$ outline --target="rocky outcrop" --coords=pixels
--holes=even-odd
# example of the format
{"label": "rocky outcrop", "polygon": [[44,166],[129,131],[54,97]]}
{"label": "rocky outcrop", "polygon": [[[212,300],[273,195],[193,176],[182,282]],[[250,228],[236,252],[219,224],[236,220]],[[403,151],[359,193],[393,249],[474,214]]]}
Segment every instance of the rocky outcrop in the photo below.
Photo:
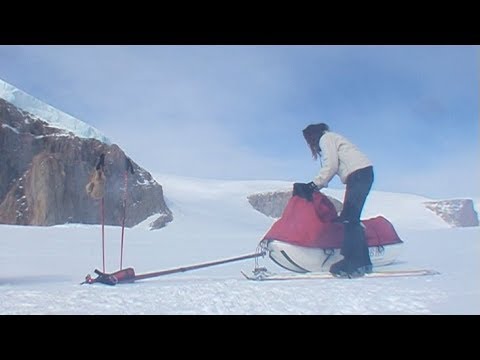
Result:
{"label": "rocky outcrop", "polygon": [[453,200],[430,201],[424,203],[427,209],[432,211],[453,227],[464,227],[479,226],[479,222],[478,215],[474,208],[472,199],[451,199]]}
{"label": "rocky outcrop", "polygon": [[148,225],[150,225],[150,229],[153,230],[163,228],[169,222],[173,221],[173,215],[170,213],[167,213],[160,215],[158,218],[151,223]]}
{"label": "rocky outcrop", "polygon": [[285,207],[288,201],[292,195],[292,191],[284,191],[282,192],[269,192],[253,194],[247,197],[248,201],[252,205],[254,209],[267,216],[275,218],[279,218],[282,214]]}
{"label": "rocky outcrop", "polygon": [[[469,199],[454,199],[452,200],[430,201],[424,203],[427,209],[432,211],[453,227],[462,227],[479,226],[479,222],[478,215],[474,208],[473,201]],[[276,218],[280,218],[285,207],[292,195],[292,191],[273,191],[271,192],[258,193],[248,196],[248,200],[254,209],[269,217]],[[332,197],[328,197],[334,205],[339,214],[343,206],[342,202]]]}
{"label": "rocky outcrop", "polygon": [[[48,123],[21,110],[0,98],[0,223],[7,224],[44,226],[69,223],[100,224],[100,201],[88,197],[85,188],[100,153],[105,153],[105,172],[107,180],[105,190],[105,225],[121,225],[123,217],[123,198],[125,194],[125,153],[115,144],[111,145],[92,138],[80,138],[71,133],[52,127]],[[159,215],[158,228],[166,225],[173,217],[164,200],[162,186],[155,181],[148,172],[132,161],[135,174],[128,174],[126,220],[126,226],[131,227],[155,214]]]}
{"label": "rocky outcrop", "polygon": [[[255,209],[265,215],[274,218],[280,218],[285,208],[287,203],[292,196],[292,191],[273,191],[269,192],[253,194],[247,197],[248,201],[253,207]],[[332,197],[328,197],[334,205],[338,214],[342,209],[342,203],[338,200]]]}

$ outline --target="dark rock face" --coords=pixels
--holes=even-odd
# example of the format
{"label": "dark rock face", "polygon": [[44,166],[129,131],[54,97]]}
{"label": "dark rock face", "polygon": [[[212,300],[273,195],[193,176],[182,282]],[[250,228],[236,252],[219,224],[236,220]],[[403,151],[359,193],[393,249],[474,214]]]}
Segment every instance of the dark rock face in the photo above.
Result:
{"label": "dark rock face", "polygon": [[[105,225],[121,225],[123,217],[123,201],[125,194],[125,153],[116,145],[109,145],[94,139],[82,139],[60,129],[51,127],[45,122],[20,110],[4,100],[0,98],[0,223],[9,224],[43,226],[70,223],[97,224],[101,222],[100,211],[100,201],[88,197],[85,189],[100,153],[105,153],[105,174],[107,178],[105,190]],[[126,210],[126,226],[131,227],[157,213],[164,220],[159,222],[159,227],[165,226],[173,217],[164,200],[162,186],[153,179],[150,174],[132,161],[135,172],[127,175]]]}
{"label": "dark rock face", "polygon": [[474,209],[473,201],[470,199],[453,199],[451,200],[447,200],[424,202],[425,206],[436,214],[453,227],[464,227],[479,226],[479,222],[478,215]]}
{"label": "dark rock face", "polygon": [[[259,193],[250,195],[247,199],[253,208],[265,215],[274,218],[280,218],[289,200],[292,196],[292,191],[273,191],[271,192]],[[341,211],[343,206],[341,202],[334,198],[328,197],[334,205],[338,213]]]}

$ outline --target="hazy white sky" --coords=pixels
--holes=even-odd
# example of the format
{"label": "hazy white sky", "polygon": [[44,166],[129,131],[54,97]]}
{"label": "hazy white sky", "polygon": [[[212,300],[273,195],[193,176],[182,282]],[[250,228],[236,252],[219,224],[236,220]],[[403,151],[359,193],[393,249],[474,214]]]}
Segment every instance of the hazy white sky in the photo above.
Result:
{"label": "hazy white sky", "polygon": [[[479,144],[479,46],[129,46],[64,46],[0,46],[0,78],[50,104],[94,126],[119,145],[137,162],[151,172],[223,179],[271,179],[308,182],[317,174],[320,164],[313,161],[300,131],[310,123],[327,122],[333,131],[344,134],[360,147],[374,162],[376,174],[375,190],[414,193],[431,197],[472,197],[480,195]],[[342,187],[336,179],[330,186]]]}

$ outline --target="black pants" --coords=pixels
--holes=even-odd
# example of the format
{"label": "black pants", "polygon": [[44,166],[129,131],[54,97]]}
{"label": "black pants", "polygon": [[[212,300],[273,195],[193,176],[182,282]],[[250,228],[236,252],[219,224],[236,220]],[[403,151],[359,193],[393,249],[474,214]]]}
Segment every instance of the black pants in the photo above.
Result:
{"label": "black pants", "polygon": [[363,227],[361,225],[360,219],[362,210],[373,183],[374,179],[373,167],[370,166],[351,173],[347,178],[343,209],[340,215],[340,221],[344,223],[345,227],[344,237],[342,245],[341,253],[346,260],[358,266],[371,265],[368,247]]}

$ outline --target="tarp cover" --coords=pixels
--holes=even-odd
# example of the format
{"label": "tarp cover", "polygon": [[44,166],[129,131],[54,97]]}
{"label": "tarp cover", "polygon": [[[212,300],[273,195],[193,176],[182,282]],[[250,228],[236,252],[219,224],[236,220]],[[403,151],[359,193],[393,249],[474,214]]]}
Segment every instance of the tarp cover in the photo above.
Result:
{"label": "tarp cover", "polygon": [[[334,205],[322,192],[314,192],[312,201],[308,201],[298,196],[292,196],[286,206],[280,219],[277,220],[266,234],[263,239],[268,240],[277,240],[300,246],[322,248],[341,248],[343,239],[344,225],[335,221],[338,216]],[[376,246],[402,243],[392,224],[385,218],[380,215],[374,218],[363,220],[368,246]]]}

